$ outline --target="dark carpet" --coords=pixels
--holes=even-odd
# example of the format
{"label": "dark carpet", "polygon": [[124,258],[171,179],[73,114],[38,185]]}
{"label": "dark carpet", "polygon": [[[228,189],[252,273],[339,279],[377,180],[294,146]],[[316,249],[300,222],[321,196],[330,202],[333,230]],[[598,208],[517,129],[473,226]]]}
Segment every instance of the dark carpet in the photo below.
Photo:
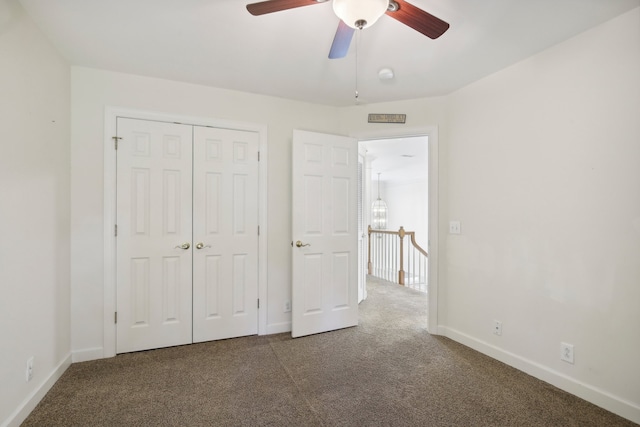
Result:
{"label": "dark carpet", "polygon": [[247,337],[122,355],[113,358],[74,364],[69,368],[25,421],[22,426],[588,426],[631,426],[635,424],[446,338],[430,336],[426,331],[426,295],[389,283],[370,280],[368,284],[369,298],[360,305],[360,326],[293,340],[289,334]]}

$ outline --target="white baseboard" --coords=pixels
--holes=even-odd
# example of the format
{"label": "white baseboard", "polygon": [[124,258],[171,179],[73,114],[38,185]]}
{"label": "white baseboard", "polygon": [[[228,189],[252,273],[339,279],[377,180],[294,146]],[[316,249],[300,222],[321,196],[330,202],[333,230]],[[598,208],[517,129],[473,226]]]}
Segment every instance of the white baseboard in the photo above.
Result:
{"label": "white baseboard", "polygon": [[267,325],[266,335],[276,334],[280,333],[291,332],[291,322],[284,322],[280,323],[272,324]]}
{"label": "white baseboard", "polygon": [[104,352],[102,346],[97,348],[91,348],[79,350],[72,351],[72,363],[76,363],[100,359],[104,358]]}
{"label": "white baseboard", "polygon": [[634,422],[640,424],[640,405],[620,398],[602,389],[579,381],[543,365],[497,347],[451,328],[438,326],[438,333],[524,372],[609,411]]}
{"label": "white baseboard", "polygon": [[2,427],[17,427],[22,423],[41,400],[71,364],[71,354],[68,354],[41,384],[31,393],[27,397],[23,402],[7,419],[2,425]]}

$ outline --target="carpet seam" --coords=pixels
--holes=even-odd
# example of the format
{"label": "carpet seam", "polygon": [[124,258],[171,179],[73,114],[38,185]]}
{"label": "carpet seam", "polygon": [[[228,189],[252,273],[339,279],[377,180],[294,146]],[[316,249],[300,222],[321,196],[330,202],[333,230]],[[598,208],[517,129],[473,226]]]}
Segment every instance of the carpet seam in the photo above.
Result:
{"label": "carpet seam", "polygon": [[310,411],[314,416],[314,417],[322,426],[326,425],[324,421],[308,399],[306,395],[296,381],[290,371],[280,358],[277,352],[274,347],[271,339],[269,337],[268,341],[270,348],[279,364],[284,370],[298,392],[299,394],[304,400]]}

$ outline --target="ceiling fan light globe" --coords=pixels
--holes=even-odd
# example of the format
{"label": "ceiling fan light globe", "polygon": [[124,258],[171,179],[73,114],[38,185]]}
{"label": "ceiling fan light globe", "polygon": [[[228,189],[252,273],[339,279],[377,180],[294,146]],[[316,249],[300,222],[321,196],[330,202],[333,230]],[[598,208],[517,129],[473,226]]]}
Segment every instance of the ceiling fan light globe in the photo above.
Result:
{"label": "ceiling fan light globe", "polygon": [[333,8],[336,15],[347,25],[352,28],[359,29],[358,23],[365,22],[365,25],[361,28],[367,28],[374,24],[387,10],[389,4],[389,0],[333,0]]}

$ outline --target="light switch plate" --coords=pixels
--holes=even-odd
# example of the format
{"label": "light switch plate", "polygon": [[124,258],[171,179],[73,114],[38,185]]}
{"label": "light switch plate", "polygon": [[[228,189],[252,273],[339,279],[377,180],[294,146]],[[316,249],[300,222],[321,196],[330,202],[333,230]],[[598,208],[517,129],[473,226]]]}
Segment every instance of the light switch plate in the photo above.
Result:
{"label": "light switch plate", "polygon": [[460,221],[450,221],[449,233],[452,234],[460,234],[461,232],[461,225]]}

